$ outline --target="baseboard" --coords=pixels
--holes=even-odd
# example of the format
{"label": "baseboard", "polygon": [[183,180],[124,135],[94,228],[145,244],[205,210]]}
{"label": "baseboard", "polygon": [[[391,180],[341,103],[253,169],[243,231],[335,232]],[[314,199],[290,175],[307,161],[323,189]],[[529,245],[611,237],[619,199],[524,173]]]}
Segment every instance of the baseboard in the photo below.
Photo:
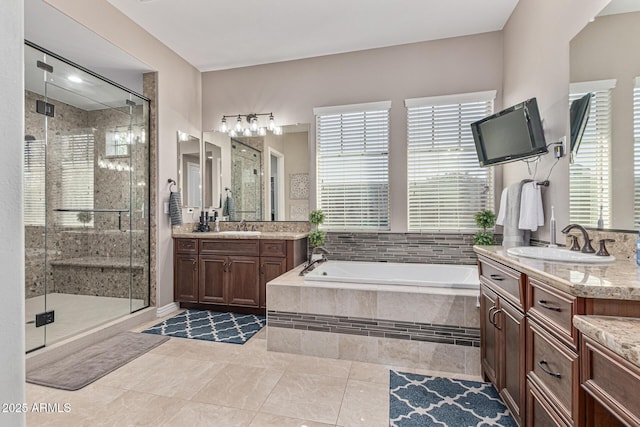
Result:
{"label": "baseboard", "polygon": [[176,302],[172,302],[164,306],[157,308],[156,313],[156,317],[160,318],[172,313],[173,312],[180,309],[180,305]]}

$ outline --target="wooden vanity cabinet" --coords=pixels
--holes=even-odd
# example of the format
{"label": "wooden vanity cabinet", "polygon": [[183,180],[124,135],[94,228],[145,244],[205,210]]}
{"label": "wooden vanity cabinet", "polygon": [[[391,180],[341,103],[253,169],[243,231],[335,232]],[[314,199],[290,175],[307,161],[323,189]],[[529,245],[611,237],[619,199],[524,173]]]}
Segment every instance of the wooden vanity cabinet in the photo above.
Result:
{"label": "wooden vanity cabinet", "polygon": [[586,418],[588,427],[631,426],[640,426],[640,399],[638,389],[640,382],[640,368],[634,365],[608,349],[586,336],[582,334],[581,352],[583,359],[581,364],[582,387],[586,392]]}
{"label": "wooden vanity cabinet", "polygon": [[190,239],[176,238],[174,244],[174,300],[186,307],[264,314],[266,307],[266,283],[298,265],[306,259],[306,238],[293,241],[286,240],[230,239]]}
{"label": "wooden vanity cabinet", "polygon": [[193,302],[198,302],[199,265],[198,258],[198,243],[196,239],[181,239],[174,242],[174,297],[176,301]]}
{"label": "wooden vanity cabinet", "polygon": [[484,378],[493,383],[511,412],[518,425],[522,425],[525,402],[525,389],[524,376],[525,362],[524,358],[525,336],[523,278],[519,272],[485,259],[481,259],[479,265],[481,288],[481,296],[480,301],[482,318],[480,323],[481,331],[481,365]]}

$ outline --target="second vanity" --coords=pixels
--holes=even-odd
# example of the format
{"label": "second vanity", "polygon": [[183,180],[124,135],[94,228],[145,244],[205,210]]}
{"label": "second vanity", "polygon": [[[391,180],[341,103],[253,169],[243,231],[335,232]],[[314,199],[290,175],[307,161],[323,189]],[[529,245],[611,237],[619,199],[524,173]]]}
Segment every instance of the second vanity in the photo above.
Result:
{"label": "second vanity", "polygon": [[637,396],[640,382],[640,268],[626,259],[607,265],[583,265],[559,263],[511,256],[503,247],[476,247],[481,286],[481,360],[483,376],[494,384],[520,426],[599,426],[640,425],[640,400]]}
{"label": "second vanity", "polygon": [[257,235],[243,235],[208,232],[174,232],[174,300],[183,307],[265,315],[266,299],[266,283],[305,262],[307,253],[307,232],[279,232],[263,232]]}

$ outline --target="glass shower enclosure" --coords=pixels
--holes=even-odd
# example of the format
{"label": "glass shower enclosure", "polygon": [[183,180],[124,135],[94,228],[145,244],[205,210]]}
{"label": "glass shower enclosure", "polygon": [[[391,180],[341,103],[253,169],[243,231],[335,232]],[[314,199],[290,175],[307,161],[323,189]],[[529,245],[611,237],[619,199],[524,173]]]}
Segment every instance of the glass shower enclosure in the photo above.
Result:
{"label": "glass shower enclosure", "polygon": [[149,300],[149,103],[147,99],[33,45],[27,44],[25,48],[25,94],[24,183],[26,348],[28,352],[65,339],[148,306]]}

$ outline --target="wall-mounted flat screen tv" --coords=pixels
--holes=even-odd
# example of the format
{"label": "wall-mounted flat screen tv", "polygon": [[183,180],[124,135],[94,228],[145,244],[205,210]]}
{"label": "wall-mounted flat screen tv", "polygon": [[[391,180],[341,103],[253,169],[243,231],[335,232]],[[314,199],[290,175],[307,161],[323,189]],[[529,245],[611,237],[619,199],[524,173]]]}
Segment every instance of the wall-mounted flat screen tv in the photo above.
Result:
{"label": "wall-mounted flat screen tv", "polygon": [[471,124],[472,131],[480,166],[488,166],[510,162],[544,154],[548,152],[536,98],[532,98],[522,102]]}

